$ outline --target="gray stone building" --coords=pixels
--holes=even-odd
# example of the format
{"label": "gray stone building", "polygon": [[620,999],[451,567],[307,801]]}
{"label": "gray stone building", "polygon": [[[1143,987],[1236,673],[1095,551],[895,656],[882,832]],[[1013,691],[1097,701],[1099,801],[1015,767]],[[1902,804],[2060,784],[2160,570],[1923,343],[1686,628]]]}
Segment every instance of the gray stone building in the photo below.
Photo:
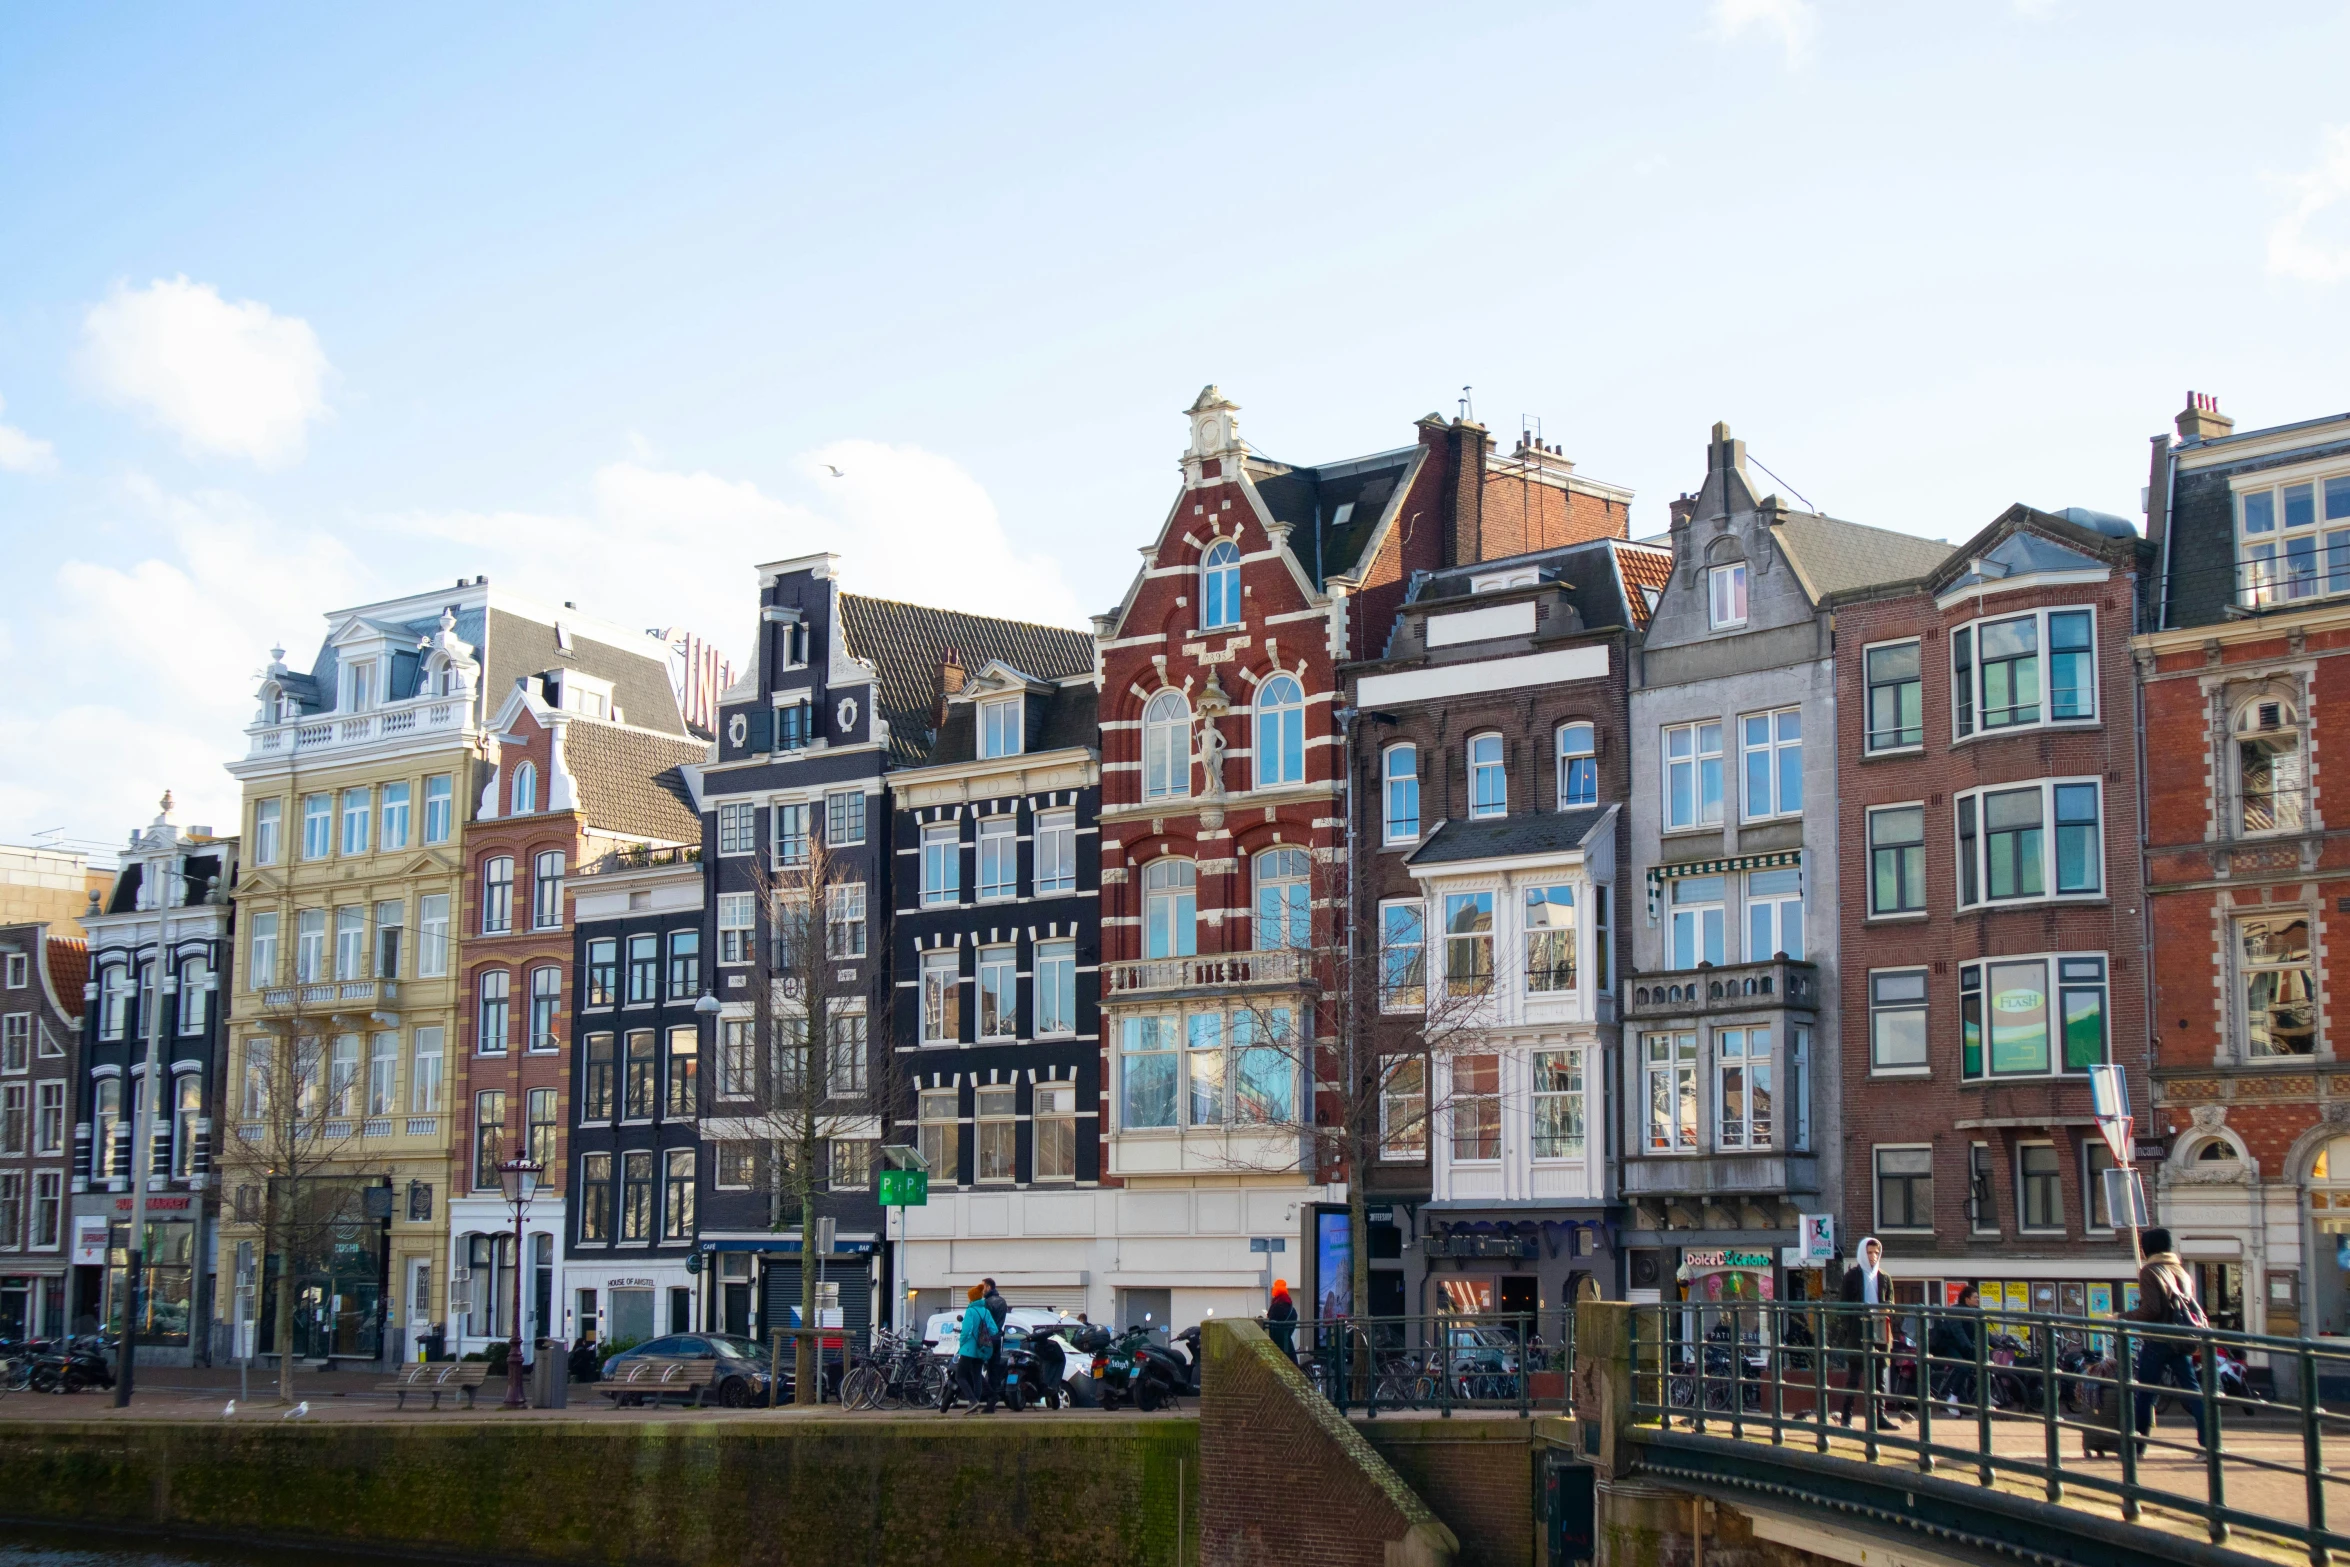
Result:
{"label": "gray stone building", "polygon": [[1671,505],[1673,568],[1630,662],[1630,855],[1635,903],[1623,921],[1631,964],[1623,979],[1622,1186],[1627,1294],[1632,1300],[1779,1298],[1817,1288],[1818,1277],[1788,1276],[1803,1217],[1838,1208],[1837,890],[1833,621],[1820,602],[1833,591],[1922,573],[1948,554],[1948,545],[1792,510],[1776,496],[1758,497],[1746,473],[1743,444],[1715,425],[1703,488]]}

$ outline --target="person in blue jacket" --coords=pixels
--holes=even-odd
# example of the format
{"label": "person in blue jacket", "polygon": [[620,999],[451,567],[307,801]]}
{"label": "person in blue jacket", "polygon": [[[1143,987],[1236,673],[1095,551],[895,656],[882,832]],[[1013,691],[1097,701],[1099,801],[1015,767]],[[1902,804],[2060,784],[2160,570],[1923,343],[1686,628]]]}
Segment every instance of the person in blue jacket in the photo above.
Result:
{"label": "person in blue jacket", "polygon": [[962,1315],[958,1345],[957,1378],[968,1414],[985,1402],[987,1413],[994,1410],[994,1389],[986,1371],[999,1334],[994,1316],[984,1303],[984,1288],[975,1286],[970,1292],[966,1308]]}

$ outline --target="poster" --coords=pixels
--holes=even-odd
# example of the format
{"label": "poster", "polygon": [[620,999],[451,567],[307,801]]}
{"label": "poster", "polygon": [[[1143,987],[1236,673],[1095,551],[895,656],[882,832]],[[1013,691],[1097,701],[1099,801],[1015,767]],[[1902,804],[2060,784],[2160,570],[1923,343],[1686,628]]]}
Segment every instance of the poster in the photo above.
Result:
{"label": "poster", "polygon": [[2091,1283],[2088,1287],[2088,1314],[2093,1315],[2111,1315],[2113,1311],[2113,1286],[2109,1283]]}
{"label": "poster", "polygon": [[1944,1306],[1956,1307],[1962,1305],[1961,1296],[1968,1286],[1968,1281],[1960,1280],[1945,1280],[1942,1285]]}
{"label": "poster", "polygon": [[1316,1214],[1316,1277],[1318,1292],[1316,1315],[1325,1319],[1349,1316],[1353,1312],[1351,1293],[1353,1275],[1348,1213],[1323,1211]]}

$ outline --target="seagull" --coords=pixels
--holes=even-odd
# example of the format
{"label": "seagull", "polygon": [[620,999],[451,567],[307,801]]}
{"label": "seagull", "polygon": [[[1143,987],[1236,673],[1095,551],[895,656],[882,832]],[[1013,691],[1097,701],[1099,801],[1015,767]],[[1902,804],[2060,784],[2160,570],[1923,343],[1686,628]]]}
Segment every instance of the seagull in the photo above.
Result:
{"label": "seagull", "polygon": [[284,1414],[280,1419],[294,1419],[306,1417],[310,1414],[310,1407],[306,1399]]}
{"label": "seagull", "polygon": [[845,476],[843,470],[831,464],[824,464],[832,477],[839,478]]}
{"label": "seagull", "polygon": [[237,1405],[236,1400],[232,1398],[226,1404],[222,1412],[222,1418],[226,1420],[234,1417]]}

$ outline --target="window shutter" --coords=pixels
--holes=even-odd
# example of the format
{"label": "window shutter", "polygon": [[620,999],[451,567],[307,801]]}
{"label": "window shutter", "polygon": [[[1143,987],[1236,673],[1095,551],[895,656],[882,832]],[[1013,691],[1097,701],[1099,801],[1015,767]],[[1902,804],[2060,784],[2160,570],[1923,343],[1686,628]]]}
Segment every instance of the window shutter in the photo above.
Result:
{"label": "window shutter", "polygon": [[774,713],[770,708],[761,707],[752,709],[748,715],[746,751],[750,753],[764,753],[773,750]]}

